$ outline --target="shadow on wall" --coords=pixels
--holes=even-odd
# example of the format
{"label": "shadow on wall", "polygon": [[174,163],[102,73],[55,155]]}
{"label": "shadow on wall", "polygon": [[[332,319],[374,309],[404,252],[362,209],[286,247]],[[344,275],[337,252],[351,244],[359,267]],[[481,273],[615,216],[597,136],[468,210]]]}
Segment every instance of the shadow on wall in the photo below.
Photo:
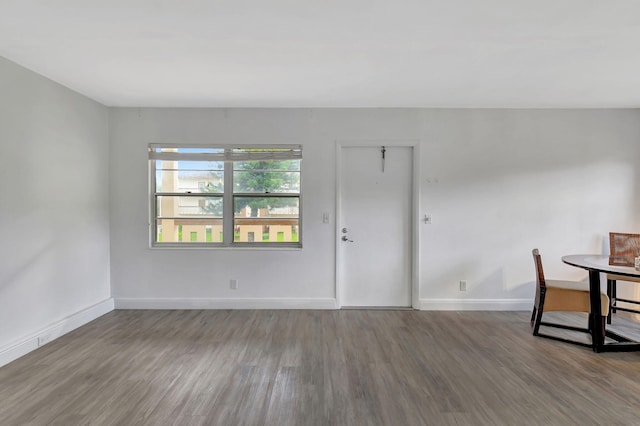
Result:
{"label": "shadow on wall", "polygon": [[470,287],[469,296],[480,299],[485,298],[499,298],[529,299],[533,300],[535,296],[535,271],[532,263],[531,268],[531,275],[532,279],[527,281],[509,282],[505,268],[501,267],[496,269],[487,275],[474,285]]}
{"label": "shadow on wall", "polygon": [[469,293],[470,285],[465,292],[459,291],[459,280],[466,279],[467,271],[472,271],[479,266],[474,262],[467,261],[458,263],[445,270],[430,265],[430,256],[426,254],[424,264],[431,272],[426,277],[425,285],[420,292],[421,297],[429,299],[450,298],[454,293],[461,298],[467,298]]}
{"label": "shadow on wall", "polygon": [[[502,267],[489,271],[485,270],[488,260],[478,258],[477,260],[461,262],[450,267],[445,271],[439,269],[437,275],[430,275],[428,283],[439,283],[437,288],[429,287],[423,288],[422,296],[429,299],[448,298],[454,297],[462,300],[467,299],[485,299],[526,298],[530,296],[530,290],[535,288],[531,285],[531,281],[519,283],[515,285],[508,285],[505,271]],[[466,281],[466,290],[461,290],[461,281]],[[477,278],[478,274],[482,278]]]}
{"label": "shadow on wall", "polygon": [[503,298],[505,293],[495,294],[497,289],[502,289],[502,291],[512,293],[515,291],[514,287],[507,288],[504,268],[497,268],[469,288],[467,292],[471,298],[485,298],[490,297]]}
{"label": "shadow on wall", "polygon": [[52,241],[41,247],[31,254],[28,258],[24,259],[18,264],[13,263],[10,267],[5,267],[0,270],[0,290],[6,287],[7,288],[20,281],[23,275],[30,273],[34,271],[34,266],[46,256],[46,254],[54,250],[55,245]]}

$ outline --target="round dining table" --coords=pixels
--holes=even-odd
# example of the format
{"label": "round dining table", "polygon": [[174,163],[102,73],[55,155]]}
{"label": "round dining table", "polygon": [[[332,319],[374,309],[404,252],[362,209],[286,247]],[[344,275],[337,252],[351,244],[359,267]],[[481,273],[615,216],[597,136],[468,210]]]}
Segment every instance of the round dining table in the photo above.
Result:
{"label": "round dining table", "polygon": [[[601,290],[600,283],[600,273],[609,273],[617,275],[640,278],[640,270],[634,269],[634,259],[615,256],[587,254],[564,255],[561,260],[566,264],[587,270],[589,274],[590,299],[591,313],[593,316],[593,324],[603,324],[602,327],[594,326],[592,332],[592,347],[595,352],[621,352],[636,351],[640,350],[640,342],[634,341],[605,328],[601,310],[600,295]],[[612,339],[613,341],[607,343],[605,337]]]}

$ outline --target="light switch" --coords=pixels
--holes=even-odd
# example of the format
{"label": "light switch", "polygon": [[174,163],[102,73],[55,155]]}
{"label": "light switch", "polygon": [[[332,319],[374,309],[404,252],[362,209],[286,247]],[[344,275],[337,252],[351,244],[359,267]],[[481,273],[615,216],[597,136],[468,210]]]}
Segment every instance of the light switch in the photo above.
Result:
{"label": "light switch", "polygon": [[330,223],[330,214],[326,212],[324,213],[323,214],[323,223],[326,224]]}

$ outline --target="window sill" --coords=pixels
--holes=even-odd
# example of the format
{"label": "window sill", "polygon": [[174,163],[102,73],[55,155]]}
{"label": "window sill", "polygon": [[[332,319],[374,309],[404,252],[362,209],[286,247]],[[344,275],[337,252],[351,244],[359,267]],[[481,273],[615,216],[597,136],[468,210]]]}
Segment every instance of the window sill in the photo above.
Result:
{"label": "window sill", "polygon": [[212,250],[221,251],[219,250],[228,251],[300,251],[303,249],[302,245],[266,245],[262,246],[250,245],[224,245],[202,244],[169,244],[152,244],[148,247],[153,250]]}

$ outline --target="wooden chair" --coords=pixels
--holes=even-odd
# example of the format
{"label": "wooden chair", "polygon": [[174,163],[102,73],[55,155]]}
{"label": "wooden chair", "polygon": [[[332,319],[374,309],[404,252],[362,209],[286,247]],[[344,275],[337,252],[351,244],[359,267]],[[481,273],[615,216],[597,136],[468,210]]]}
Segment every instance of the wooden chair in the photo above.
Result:
{"label": "wooden chair", "polygon": [[[541,257],[537,248],[532,250],[536,273],[536,295],[530,324],[533,328],[533,335],[583,346],[591,347],[591,344],[576,341],[540,333],[540,326],[546,326],[588,333],[590,334],[594,326],[602,327],[604,336],[605,319],[609,310],[609,300],[606,294],[601,293],[602,318],[601,324],[594,325],[593,317],[590,312],[589,284],[581,282],[545,279]],[[542,318],[543,313],[552,311],[584,312],[589,314],[587,328],[576,327],[563,324],[544,322]]]}
{"label": "wooden chair", "polygon": [[[634,266],[634,258],[640,255],[640,234],[624,233],[609,232],[610,254],[610,265]],[[640,301],[636,300],[617,297],[617,280],[640,283],[640,279],[611,274],[607,274],[607,294],[610,300],[610,310],[606,321],[611,325],[612,314],[618,310],[640,314],[640,310],[629,307],[624,307],[618,306],[618,302],[622,302],[628,304],[640,305]]]}

